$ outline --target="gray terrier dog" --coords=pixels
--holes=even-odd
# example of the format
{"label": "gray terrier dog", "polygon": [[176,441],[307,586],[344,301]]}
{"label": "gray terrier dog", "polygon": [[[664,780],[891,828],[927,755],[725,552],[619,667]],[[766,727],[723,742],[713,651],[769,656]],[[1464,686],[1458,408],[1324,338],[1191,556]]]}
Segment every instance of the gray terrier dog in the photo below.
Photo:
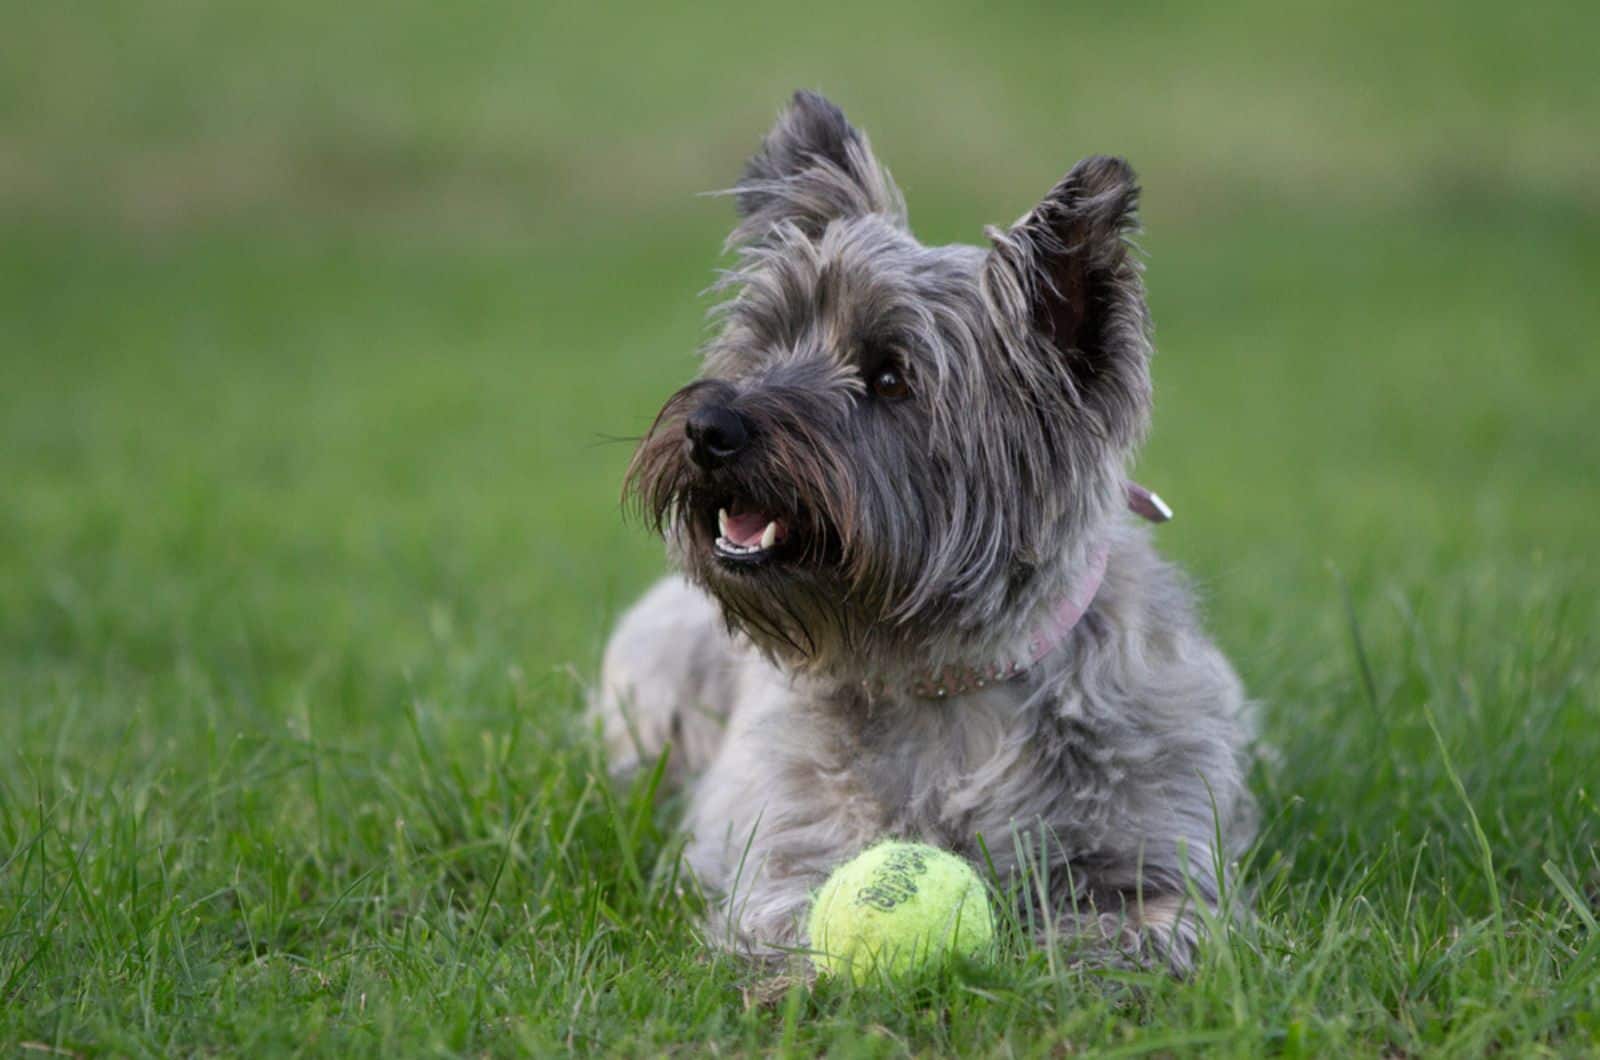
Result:
{"label": "gray terrier dog", "polygon": [[1196,620],[1190,592],[1128,512],[1164,518],[1164,506],[1124,476],[1149,417],[1151,340],[1139,264],[1128,243],[1139,189],[1127,163],[1107,156],[1084,159],[1012,228],[987,230],[990,248],[921,245],[908,230],[901,196],[857,129],[827,100],[804,91],[793,98],[734,189],[740,219],[728,242],[739,254],[700,378],[670,397],[631,463],[627,492],[664,536],[681,575],[665,578],[623,617],[608,646],[594,706],[616,772],[623,775],[670,749],[669,780],[688,788],[688,865],[714,902],[712,938],[749,954],[803,949],[809,896],[840,863],[887,835],[930,841],[1011,878],[1041,936],[1083,940],[1088,957],[1189,967],[1203,922],[1195,906],[1220,902],[1230,861],[1250,838],[1254,820],[1243,777],[1251,724],[1238,677]]}

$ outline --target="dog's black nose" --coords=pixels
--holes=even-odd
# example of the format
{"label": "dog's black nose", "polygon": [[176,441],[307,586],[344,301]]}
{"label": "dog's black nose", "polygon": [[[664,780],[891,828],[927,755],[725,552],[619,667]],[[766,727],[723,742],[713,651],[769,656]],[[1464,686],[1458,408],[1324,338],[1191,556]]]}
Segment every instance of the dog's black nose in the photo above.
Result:
{"label": "dog's black nose", "polygon": [[714,405],[698,408],[687,418],[686,431],[690,444],[690,454],[695,463],[707,470],[722,466],[741,451],[748,444],[749,436],[744,420],[733,410],[725,406]]}

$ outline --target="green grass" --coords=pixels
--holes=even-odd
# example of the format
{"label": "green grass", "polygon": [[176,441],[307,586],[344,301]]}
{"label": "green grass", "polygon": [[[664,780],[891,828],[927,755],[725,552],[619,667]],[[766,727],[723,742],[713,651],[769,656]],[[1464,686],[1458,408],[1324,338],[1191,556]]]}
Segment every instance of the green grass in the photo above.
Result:
{"label": "green grass", "polygon": [[[1532,1055],[1600,1052],[1600,571],[1596,567],[1600,298],[1600,95],[1592,11],[1374,5],[1316,17],[1274,5],[1065,13],[904,5],[816,12],[799,26],[745,7],[678,17],[550,5],[335,7],[300,0],[276,7],[51,5],[0,19],[0,1049],[122,1055],[605,1053]],[[1080,153],[1123,151],[1145,174],[1159,413],[1139,474],[1180,510],[1160,539],[1202,585],[1211,622],[1259,700],[1272,752],[1253,778],[1266,821],[1251,863],[1258,916],[1225,932],[1191,980],[1085,974],[1010,934],[1001,962],[886,991],[778,989],[699,946],[670,805],[609,785],[578,712],[610,620],[661,568],[659,546],[622,520],[615,500],[629,436],[689,372],[727,203],[692,194],[725,183],[784,93],[798,84],[830,90],[872,131],[928,239],[965,239],[1020,212]]]}

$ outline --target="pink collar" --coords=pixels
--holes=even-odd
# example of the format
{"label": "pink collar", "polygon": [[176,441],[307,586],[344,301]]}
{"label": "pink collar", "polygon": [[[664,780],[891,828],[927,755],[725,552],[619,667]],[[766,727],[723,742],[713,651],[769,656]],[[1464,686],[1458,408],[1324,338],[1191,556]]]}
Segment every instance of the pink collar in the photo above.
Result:
{"label": "pink collar", "polygon": [[[981,689],[989,684],[1015,679],[1040,662],[1063,643],[1092,603],[1103,581],[1108,559],[1108,548],[1101,546],[1091,556],[1085,570],[1058,602],[1049,615],[1030,635],[1025,649],[1018,659],[983,667],[948,667],[912,682],[906,689],[913,697],[941,699]],[[1162,523],[1172,519],[1173,512],[1158,495],[1135,483],[1129,482],[1126,487],[1128,508],[1149,522]],[[888,689],[881,682],[866,682],[868,693],[884,694]]]}

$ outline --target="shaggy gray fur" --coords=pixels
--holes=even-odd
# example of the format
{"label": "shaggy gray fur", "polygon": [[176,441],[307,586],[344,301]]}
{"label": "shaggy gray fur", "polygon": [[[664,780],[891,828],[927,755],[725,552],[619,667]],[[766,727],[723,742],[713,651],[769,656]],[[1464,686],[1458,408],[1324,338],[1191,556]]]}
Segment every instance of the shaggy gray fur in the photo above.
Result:
{"label": "shaggy gray fur", "polygon": [[[885,835],[923,839],[979,861],[980,839],[1002,875],[1031,869],[1033,915],[1048,911],[1048,933],[1073,934],[1099,955],[1188,967],[1199,930],[1191,899],[1217,902],[1226,865],[1252,832],[1243,774],[1250,724],[1238,678],[1198,624],[1186,585],[1123,510],[1125,471],[1149,419],[1151,346],[1139,264],[1128,245],[1139,190],[1125,161],[1095,156],[1080,163],[1013,227],[987,231],[991,247],[924,247],[908,231],[901,197],[860,133],[824,98],[798,92],[745,170],[719,332],[706,349],[701,377],[670,398],[633,459],[627,490],[664,536],[681,576],[667,577],[623,618],[609,645],[594,705],[617,773],[671,750],[671,777],[690,788],[688,862],[717,903],[712,938],[755,954],[803,945],[808,897],[836,866]],[[920,699],[904,690],[916,677],[949,666],[981,666],[1014,651],[1102,548],[1110,551],[1106,578],[1089,611],[1061,646],[1019,678],[944,700]],[[779,518],[788,535],[762,562],[733,562],[716,550],[719,507]],[[714,459],[692,447],[685,433],[708,410],[742,424],[737,451]],[[906,388],[873,386],[886,369]]]}

